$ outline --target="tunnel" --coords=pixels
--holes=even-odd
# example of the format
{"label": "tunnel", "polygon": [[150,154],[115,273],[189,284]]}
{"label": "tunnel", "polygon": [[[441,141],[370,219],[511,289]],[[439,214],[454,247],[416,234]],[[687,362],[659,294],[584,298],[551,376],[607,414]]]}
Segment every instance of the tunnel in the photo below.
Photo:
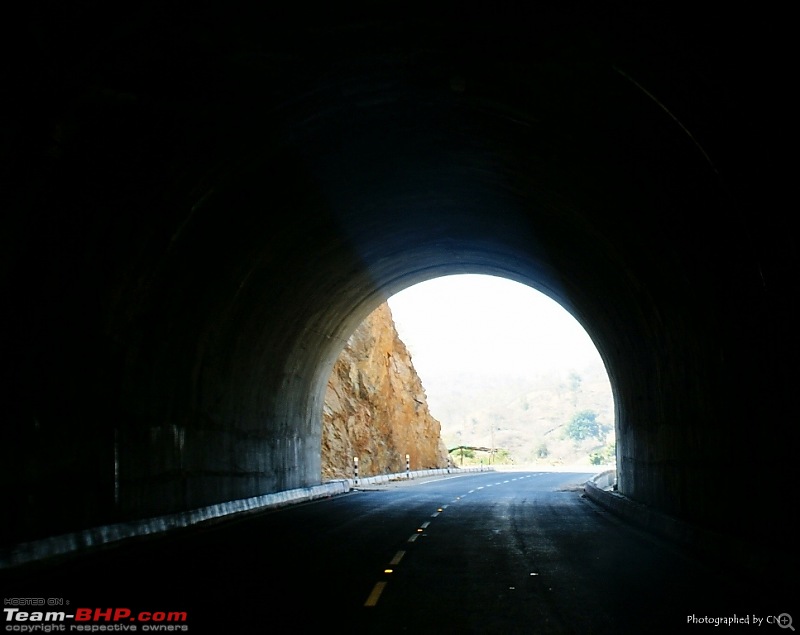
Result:
{"label": "tunnel", "polygon": [[5,504],[2,547],[99,526],[319,484],[322,399],[330,370],[349,336],[369,313],[396,292],[425,280],[456,273],[492,274],[525,284],[557,300],[589,332],[604,362],[615,392],[618,493],[669,517],[759,544],[790,545],[786,497],[796,459],[793,439],[795,238],[788,219],[782,149],[788,134],[778,87],[784,74],[779,17],[750,6],[717,13],[673,5],[646,8],[639,3],[500,3],[482,8],[450,3],[349,3],[328,6],[199,2],[189,10],[144,1],[125,10],[102,3],[32,4],[17,19],[5,82],[3,180],[2,476]]}

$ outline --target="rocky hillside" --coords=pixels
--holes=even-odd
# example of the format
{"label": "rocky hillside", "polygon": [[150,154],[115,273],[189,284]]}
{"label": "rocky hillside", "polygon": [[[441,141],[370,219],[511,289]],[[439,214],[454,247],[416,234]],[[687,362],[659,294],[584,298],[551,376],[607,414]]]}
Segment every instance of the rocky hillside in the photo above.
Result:
{"label": "rocky hillside", "polygon": [[406,469],[406,454],[410,455],[411,470],[445,467],[447,463],[447,451],[441,437],[441,425],[429,412],[425,391],[412,363],[408,350],[397,334],[389,307],[384,303],[364,321],[350,338],[335,365],[328,384],[323,416],[322,453],[322,479],[353,477],[353,457],[359,457],[359,476],[400,472]]}

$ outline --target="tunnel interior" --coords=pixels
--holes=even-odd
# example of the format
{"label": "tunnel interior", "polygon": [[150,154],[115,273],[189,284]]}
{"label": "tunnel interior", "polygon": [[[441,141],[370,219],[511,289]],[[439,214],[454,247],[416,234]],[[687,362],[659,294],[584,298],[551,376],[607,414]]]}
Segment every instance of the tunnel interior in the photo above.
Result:
{"label": "tunnel interior", "polygon": [[302,9],[216,6],[212,1],[187,14],[142,4],[123,16],[101,5],[74,12],[56,6],[23,16],[16,36],[25,54],[8,75],[13,98],[4,125],[4,367],[3,486],[12,515],[4,525],[3,546],[97,525],[152,516],[319,483],[322,401],[327,377],[346,339],[373,309],[403,287],[455,272],[493,274],[525,284],[554,298],[580,321],[599,349],[615,390],[619,492],[654,509],[698,525],[756,540],[789,540],[789,525],[775,520],[794,459],[786,434],[793,378],[781,360],[796,339],[790,306],[795,247],[782,200],[777,131],[782,122],[769,91],[782,66],[774,46],[742,47],[741,32],[766,40],[772,17],[728,11],[724,16],[649,10],[633,4],[498,5],[492,15],[451,5],[366,7],[304,13]]}

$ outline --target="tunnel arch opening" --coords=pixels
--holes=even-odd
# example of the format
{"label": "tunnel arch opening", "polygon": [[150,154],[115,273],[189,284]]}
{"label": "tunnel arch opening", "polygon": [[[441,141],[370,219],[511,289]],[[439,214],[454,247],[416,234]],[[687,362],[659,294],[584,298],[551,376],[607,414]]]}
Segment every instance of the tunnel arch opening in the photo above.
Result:
{"label": "tunnel arch opening", "polygon": [[[407,287],[393,295],[365,319],[347,341],[330,376],[323,417],[323,477],[334,473],[351,476],[355,438],[371,439],[373,433],[359,429],[364,412],[369,425],[381,407],[362,391],[363,403],[349,412],[350,428],[349,451],[342,453],[344,430],[342,392],[364,390],[346,383],[355,377],[372,376],[377,394],[384,379],[375,375],[373,352],[367,349],[383,337],[375,332],[376,327],[398,333],[400,354],[406,359],[399,370],[388,364],[385,372],[414,374],[422,385],[394,384],[389,395],[375,395],[374,400],[411,398],[424,407],[410,415],[400,407],[377,415],[391,420],[385,434],[394,436],[398,427],[426,426],[432,414],[446,448],[456,445],[487,447],[486,463],[555,465],[612,466],[616,463],[614,399],[610,378],[595,344],[581,323],[557,301],[537,289],[502,276],[479,273],[455,273],[434,277]],[[366,446],[367,464],[362,461],[361,474],[379,469],[374,448]],[[340,456],[333,456],[331,437],[337,435]],[[396,460],[388,460],[383,472],[394,471]],[[386,447],[386,440],[374,440],[373,445]],[[351,401],[358,401],[359,394],[351,394]],[[410,394],[397,396],[398,389]]]}

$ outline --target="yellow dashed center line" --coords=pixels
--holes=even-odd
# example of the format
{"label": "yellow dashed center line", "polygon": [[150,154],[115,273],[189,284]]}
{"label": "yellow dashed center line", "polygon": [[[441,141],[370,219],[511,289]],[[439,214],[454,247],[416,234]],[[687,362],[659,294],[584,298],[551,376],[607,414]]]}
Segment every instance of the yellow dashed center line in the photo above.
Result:
{"label": "yellow dashed center line", "polygon": [[399,550],[392,559],[389,564],[394,566],[398,565],[404,556],[406,552],[401,550]]}
{"label": "yellow dashed center line", "polygon": [[[374,586],[370,594],[364,603],[364,607],[371,607],[376,606],[388,582],[384,581],[379,581]],[[417,533],[413,534],[408,538],[407,543],[414,543],[423,531],[430,525],[430,521],[426,521],[417,529]],[[394,556],[389,563],[389,566],[397,566],[405,556],[406,551],[401,550],[396,552]],[[431,519],[437,517],[448,505],[442,505],[431,515]],[[388,568],[384,570],[384,574],[393,573],[392,569]],[[461,497],[457,497],[454,501],[458,501]],[[470,494],[476,490],[470,490]],[[491,488],[491,485],[486,486]],[[480,487],[477,489],[484,489]]]}
{"label": "yellow dashed center line", "polygon": [[371,592],[364,604],[367,607],[371,607],[376,605],[383,591],[387,584],[384,580],[376,583]]}
{"label": "yellow dashed center line", "polygon": [[[366,607],[371,607],[376,606],[387,584],[387,581],[379,581],[374,586],[370,594],[363,605]],[[430,521],[426,521],[417,529],[417,533],[413,534],[409,537],[407,542],[411,543],[415,542],[422,532],[430,525]],[[406,552],[402,550],[397,552],[389,563],[390,566],[397,566],[405,556]],[[444,505],[431,515],[432,518],[437,517],[448,505]],[[468,491],[471,493],[485,488],[482,486]],[[494,485],[499,485],[510,482],[507,480],[502,482],[494,483]],[[383,573],[390,573],[394,570],[386,568]],[[488,483],[485,487],[490,487],[493,485]],[[461,497],[456,497],[455,501],[459,501]],[[525,479],[532,475],[526,475]],[[530,575],[537,575],[533,573]]]}

